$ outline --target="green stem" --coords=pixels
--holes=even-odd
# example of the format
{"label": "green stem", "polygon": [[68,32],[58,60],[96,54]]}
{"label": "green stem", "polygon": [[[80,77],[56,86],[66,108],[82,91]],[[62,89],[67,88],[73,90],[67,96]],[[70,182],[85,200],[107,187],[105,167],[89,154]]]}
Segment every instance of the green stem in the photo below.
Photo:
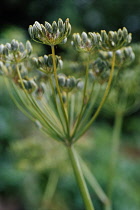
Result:
{"label": "green stem", "polygon": [[58,137],[59,138],[63,141],[63,137],[62,139],[61,134],[57,127],[53,124],[52,124],[51,120],[45,115],[44,117],[44,114],[33,98],[32,95],[29,95],[24,85],[23,80],[20,73],[18,65],[16,65],[17,73],[22,87],[26,97],[27,97],[29,103],[28,107],[29,105],[29,109],[31,105],[31,110],[33,110],[33,112],[34,112],[37,119],[41,119],[39,121],[44,124],[44,122],[51,131],[52,129],[53,134],[56,134]]}
{"label": "green stem", "polygon": [[106,87],[103,97],[96,111],[91,119],[86,125],[80,134],[77,135],[74,141],[75,141],[81,137],[87,130],[94,121],[98,115],[101,109],[104,104],[109,92],[111,85],[113,77],[115,64],[115,52],[113,52],[112,65],[110,74],[107,86]]}
{"label": "green stem", "polygon": [[46,210],[47,207],[46,207],[49,202],[51,202],[55,192],[58,181],[59,175],[60,174],[56,173],[56,171],[52,171],[54,172],[51,172],[46,186],[43,196],[41,203],[41,208],[38,210]]}
{"label": "green stem", "polygon": [[71,138],[73,138],[76,132],[79,125],[79,123],[81,120],[83,113],[83,111],[85,103],[86,94],[88,79],[89,65],[89,59],[90,59],[88,54],[88,59],[86,67],[85,81],[83,93],[83,99],[81,109],[77,120],[74,128],[73,131]]}
{"label": "green stem", "polygon": [[93,189],[102,203],[106,206],[109,206],[110,204],[109,200],[107,196],[101,187],[97,180],[93,174],[87,166],[85,162],[78,156],[79,160],[80,160],[84,175],[87,181]]}
{"label": "green stem", "polygon": [[78,158],[74,149],[72,145],[71,147],[67,147],[70,160],[71,160],[71,162],[77,183],[79,187],[83,200],[83,201],[85,205],[86,210],[94,210],[94,208],[90,197],[86,183],[84,179],[84,178],[79,162]]}
{"label": "green stem", "polygon": [[112,197],[113,185],[116,169],[116,167],[118,156],[119,151],[120,137],[122,125],[123,118],[123,114],[121,113],[116,112],[115,118],[114,129],[113,127],[112,143],[111,141],[112,145],[110,161],[109,172],[109,176],[108,181],[109,179],[108,188],[108,196],[110,199],[110,201]]}
{"label": "green stem", "polygon": [[59,111],[59,109],[56,99],[56,95],[52,81],[51,76],[49,80],[52,91],[53,95],[52,93],[54,99],[55,105],[56,110],[54,111],[56,111],[59,118],[62,126],[63,128],[64,133],[66,134],[65,127],[65,122],[62,121],[64,120],[60,118],[62,117]]}
{"label": "green stem", "polygon": [[66,123],[67,129],[68,139],[69,137],[69,124],[66,112],[64,106],[61,93],[59,86],[57,75],[56,63],[55,58],[55,50],[54,46],[51,46],[52,54],[53,61],[54,75],[55,80],[56,84],[56,87],[58,94],[62,109]]}

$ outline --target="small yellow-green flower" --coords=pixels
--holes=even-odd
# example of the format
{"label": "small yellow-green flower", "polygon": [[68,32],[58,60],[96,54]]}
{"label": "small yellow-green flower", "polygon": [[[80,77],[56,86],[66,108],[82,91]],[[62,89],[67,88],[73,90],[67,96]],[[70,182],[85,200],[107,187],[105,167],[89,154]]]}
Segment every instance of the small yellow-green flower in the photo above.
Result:
{"label": "small yellow-green flower", "polygon": [[53,21],[52,25],[46,21],[44,25],[39,23],[38,21],[34,21],[36,22],[34,24],[29,26],[29,33],[32,39],[35,41],[48,45],[53,46],[58,44],[62,44],[66,43],[67,39],[71,32],[71,26],[69,22],[69,21],[68,17],[63,24],[62,18],[61,20],[59,17],[57,24],[56,21]]}

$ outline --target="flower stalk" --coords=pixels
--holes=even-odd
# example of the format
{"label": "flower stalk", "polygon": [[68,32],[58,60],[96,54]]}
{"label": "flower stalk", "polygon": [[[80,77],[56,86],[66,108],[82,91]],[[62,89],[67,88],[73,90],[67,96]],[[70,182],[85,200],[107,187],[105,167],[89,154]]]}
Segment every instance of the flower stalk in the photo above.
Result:
{"label": "flower stalk", "polygon": [[108,83],[106,87],[106,89],[104,93],[103,97],[96,111],[91,119],[87,124],[82,131],[82,132],[79,133],[74,140],[75,141],[81,137],[87,130],[90,126],[95,120],[99,113],[101,109],[104,104],[109,92],[109,90],[110,90],[113,77],[114,70],[115,64],[115,52],[113,52],[112,65],[109,78]]}
{"label": "flower stalk", "polygon": [[69,127],[68,116],[65,110],[63,102],[62,97],[59,86],[57,75],[56,65],[55,58],[55,50],[54,46],[51,46],[52,52],[53,64],[54,74],[56,85],[56,86],[58,93],[62,109],[63,114],[65,119],[67,130],[68,140],[69,138],[70,133],[69,135],[70,130],[69,132]]}
{"label": "flower stalk", "polygon": [[83,175],[79,161],[75,151],[74,146],[69,146],[71,147],[67,147],[68,152],[69,156],[72,166],[75,176],[78,185],[83,199],[83,201],[85,205],[86,210],[94,210],[94,206],[93,206],[91,198],[89,194],[85,180]]}
{"label": "flower stalk", "polygon": [[119,152],[120,138],[122,125],[123,119],[123,113],[121,112],[116,112],[115,117],[115,119],[113,131],[111,142],[112,146],[111,151],[110,163],[109,168],[109,175],[108,180],[109,180],[108,184],[108,188],[107,193],[110,200],[112,200],[113,186],[115,175],[117,164],[118,156]]}

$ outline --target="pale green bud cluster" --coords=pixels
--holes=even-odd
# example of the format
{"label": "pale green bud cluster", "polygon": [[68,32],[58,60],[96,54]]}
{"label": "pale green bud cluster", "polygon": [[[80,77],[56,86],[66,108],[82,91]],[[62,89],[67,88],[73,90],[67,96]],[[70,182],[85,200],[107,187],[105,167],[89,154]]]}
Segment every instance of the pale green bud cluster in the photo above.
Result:
{"label": "pale green bud cluster", "polygon": [[[32,58],[32,60],[35,66],[41,71],[48,74],[52,74],[53,72],[53,61],[52,54],[47,55],[41,56],[37,58],[35,57]],[[61,69],[63,65],[63,61],[62,61],[60,56],[55,56],[55,59],[56,67],[59,67]]]}
{"label": "pale green bud cluster", "polygon": [[75,78],[76,77],[71,76],[67,76],[63,74],[59,74],[58,77],[58,81],[59,85],[63,91],[68,92],[72,91],[75,87],[77,87],[78,84],[80,80]]}
{"label": "pale green bud cluster", "polygon": [[[31,93],[37,89],[37,85],[33,78],[28,79],[30,78],[26,79],[24,79],[22,80],[24,85],[24,88],[29,92],[27,93]],[[21,83],[19,80],[19,84],[21,88],[23,88]]]}
{"label": "pale green bud cluster", "polygon": [[[132,38],[132,34],[130,32],[129,34],[127,30],[124,26],[123,29],[118,29],[118,31],[109,31],[107,34],[105,30],[101,30],[100,36],[101,40],[100,44],[99,45],[99,49],[107,51],[115,51],[121,48],[126,46],[131,43]],[[89,34],[93,34],[95,33],[91,33]]]}
{"label": "pale green bud cluster", "polygon": [[110,69],[109,63],[107,61],[100,59],[102,58],[97,58],[93,64],[92,67],[92,72],[90,72],[90,78],[92,75],[94,79],[98,80],[98,82],[103,83],[107,81],[109,77]]}
{"label": "pale green bud cluster", "polygon": [[79,33],[74,33],[73,36],[73,41],[70,43],[77,49],[75,50],[86,52],[90,52],[98,48],[96,47],[98,46],[100,41],[101,41],[99,36],[98,36],[94,39],[90,34],[89,32],[89,37],[86,32],[82,32],[81,37]]}
{"label": "pale green bud cluster", "polygon": [[18,42],[18,41],[14,39],[10,42],[12,43],[6,43],[5,45],[1,44],[0,47],[0,60],[4,62],[8,61],[9,62],[14,63],[18,63],[22,62],[25,58],[29,57],[32,51],[32,46],[29,40],[28,42],[27,40],[26,45],[25,47],[22,42]]}
{"label": "pale green bud cluster", "polygon": [[[115,54],[116,59],[115,60],[115,65],[118,66],[123,66],[131,64],[134,60],[135,59],[135,55],[132,49],[132,47],[128,46],[130,47],[124,47],[116,51]],[[106,52],[104,51],[100,51],[99,55],[102,59],[107,61],[110,62],[111,62],[113,54],[111,51]]]}
{"label": "pale green bud cluster", "polygon": [[37,78],[32,78],[26,77],[28,78],[24,77],[26,78],[22,79],[23,83],[23,85],[22,85],[20,81],[18,81],[18,84],[21,89],[23,89],[23,86],[24,84],[24,87],[29,94],[34,94],[35,97],[39,100],[42,98],[45,92],[45,83],[43,82],[37,81]]}
{"label": "pale green bud cluster", "polygon": [[29,30],[28,30],[30,35],[33,40],[47,45],[53,46],[59,44],[63,44],[67,42],[67,37],[70,35],[71,31],[71,26],[68,18],[67,18],[64,23],[59,17],[57,24],[56,21],[53,21],[52,25],[46,21],[44,25],[39,23],[38,21],[34,21],[36,22],[34,24],[29,26]]}
{"label": "pale green bud cluster", "polygon": [[135,57],[135,55],[132,49],[132,47],[128,46],[130,47],[126,47],[116,51],[116,65],[120,66],[124,65],[128,65],[132,63],[134,61]]}
{"label": "pale green bud cluster", "polygon": [[101,30],[101,33],[91,32],[87,33],[83,32],[80,37],[80,35],[79,33],[75,33],[74,32],[73,37],[72,45],[77,49],[75,50],[89,52],[97,49],[107,51],[115,51],[130,44],[132,37],[131,33],[128,33],[127,29],[125,27],[122,29],[117,30],[119,31],[109,31],[108,34],[105,30]]}

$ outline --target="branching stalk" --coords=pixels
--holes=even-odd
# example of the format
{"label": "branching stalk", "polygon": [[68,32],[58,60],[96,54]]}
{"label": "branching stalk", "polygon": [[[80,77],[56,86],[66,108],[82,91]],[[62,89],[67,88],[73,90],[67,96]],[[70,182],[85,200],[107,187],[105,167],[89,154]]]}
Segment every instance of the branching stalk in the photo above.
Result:
{"label": "branching stalk", "polygon": [[97,195],[98,197],[105,206],[109,206],[110,204],[109,200],[107,196],[103,190],[93,174],[87,166],[85,162],[78,156],[79,159],[81,163],[81,166],[83,170],[84,175],[87,180],[87,183],[88,181],[90,185],[93,189]]}
{"label": "branching stalk", "polygon": [[83,198],[83,201],[85,205],[86,210],[94,210],[94,207],[92,203],[91,198],[89,194],[87,186],[85,181],[84,178],[81,168],[79,161],[73,146],[69,147],[67,147],[70,160],[72,165],[76,180],[80,190],[82,198]]}
{"label": "branching stalk", "polygon": [[85,105],[86,93],[88,81],[88,77],[89,67],[89,56],[88,54],[88,59],[86,67],[85,81],[83,93],[83,99],[81,108],[78,118],[74,127],[73,134],[72,132],[72,137],[70,138],[73,138],[79,125],[79,121],[80,122],[83,115],[84,105]]}
{"label": "branching stalk", "polygon": [[59,97],[62,109],[66,123],[68,136],[69,139],[69,132],[70,134],[69,129],[69,124],[68,119],[64,106],[63,102],[62,97],[59,86],[57,75],[56,63],[55,58],[55,50],[54,46],[51,46],[52,51],[53,65],[54,70],[54,74],[56,85],[57,90]]}
{"label": "branching stalk", "polygon": [[75,141],[79,139],[87,130],[94,121],[98,115],[101,109],[104,104],[109,92],[111,85],[113,77],[115,62],[115,52],[113,52],[112,65],[110,75],[107,86],[106,87],[106,91],[105,89],[104,95],[95,113],[91,119],[86,125],[80,134],[76,136]]}

